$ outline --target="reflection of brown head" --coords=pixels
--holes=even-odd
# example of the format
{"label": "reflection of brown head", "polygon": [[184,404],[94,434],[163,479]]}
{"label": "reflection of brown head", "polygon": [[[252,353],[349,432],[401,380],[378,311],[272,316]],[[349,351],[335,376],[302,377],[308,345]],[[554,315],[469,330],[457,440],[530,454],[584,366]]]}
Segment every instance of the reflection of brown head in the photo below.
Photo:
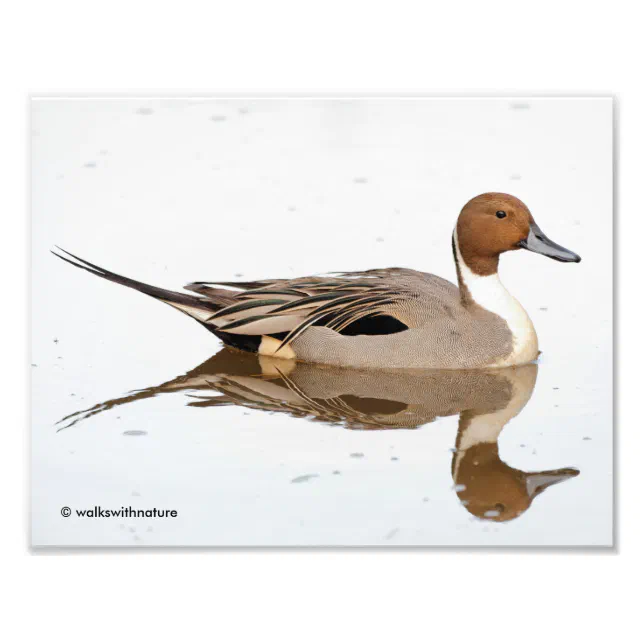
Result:
{"label": "reflection of brown head", "polygon": [[536,496],[550,486],[578,475],[578,470],[570,468],[538,472],[526,472],[510,467],[499,458],[497,443],[480,443],[467,450],[460,464],[456,490],[459,498],[470,513],[479,518],[500,522],[504,522],[516,518],[528,509]]}
{"label": "reflection of brown head", "polygon": [[503,522],[516,518],[529,508],[534,498],[548,487],[576,476],[580,472],[572,468],[535,472],[525,472],[513,468],[500,459],[497,440],[501,431],[510,420],[519,414],[530,398],[536,381],[537,365],[527,365],[523,367],[503,370],[498,375],[507,380],[512,392],[510,398],[504,407],[491,412],[482,410],[468,410],[461,413],[456,444],[457,448],[453,458],[452,473],[458,497],[471,514],[482,519]]}

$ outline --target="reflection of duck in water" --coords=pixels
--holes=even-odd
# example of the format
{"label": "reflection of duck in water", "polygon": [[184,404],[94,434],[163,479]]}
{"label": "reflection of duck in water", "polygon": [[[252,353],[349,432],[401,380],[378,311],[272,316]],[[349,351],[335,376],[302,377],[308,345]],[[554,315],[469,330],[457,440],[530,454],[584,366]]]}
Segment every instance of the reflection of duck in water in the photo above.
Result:
{"label": "reflection of duck in water", "polygon": [[577,475],[578,471],[571,468],[538,472],[524,472],[510,467],[499,458],[497,440],[504,426],[522,410],[532,396],[537,374],[537,366],[533,364],[500,370],[466,371],[373,371],[353,370],[282,360],[224,349],[190,372],[163,384],[134,392],[121,398],[110,400],[64,418],[65,427],[117,406],[167,393],[187,390],[191,407],[210,407],[232,405],[285,413],[318,421],[342,425],[355,430],[390,429],[413,429],[444,416],[460,415],[452,472],[458,496],[470,512],[478,517],[500,521],[512,519],[524,512],[539,493],[549,486]]}

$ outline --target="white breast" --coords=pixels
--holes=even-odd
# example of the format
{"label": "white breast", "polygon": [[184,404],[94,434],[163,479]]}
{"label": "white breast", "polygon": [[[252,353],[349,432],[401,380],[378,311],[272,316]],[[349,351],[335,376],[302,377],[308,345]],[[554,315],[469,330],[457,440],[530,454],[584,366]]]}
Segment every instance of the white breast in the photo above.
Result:
{"label": "white breast", "polygon": [[505,358],[490,366],[499,367],[524,364],[538,358],[538,342],[535,329],[528,315],[521,305],[505,288],[499,278],[498,273],[486,276],[477,275],[467,266],[461,254],[455,229],[454,238],[456,251],[461,277],[473,300],[480,306],[504,319],[510,329],[513,340],[513,352]]}

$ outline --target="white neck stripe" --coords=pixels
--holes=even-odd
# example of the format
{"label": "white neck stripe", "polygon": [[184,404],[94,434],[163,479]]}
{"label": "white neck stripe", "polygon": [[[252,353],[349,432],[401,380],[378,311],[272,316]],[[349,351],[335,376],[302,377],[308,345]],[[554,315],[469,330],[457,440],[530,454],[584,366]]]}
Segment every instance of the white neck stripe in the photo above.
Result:
{"label": "white neck stripe", "polygon": [[536,333],[529,317],[521,305],[505,288],[499,278],[498,273],[484,276],[475,274],[464,260],[459,247],[457,231],[455,227],[453,236],[456,253],[456,260],[463,285],[467,288],[472,299],[476,304],[502,318],[507,324],[513,336],[513,354],[495,366],[503,366],[507,364],[519,364],[533,360],[537,357],[538,351]]}

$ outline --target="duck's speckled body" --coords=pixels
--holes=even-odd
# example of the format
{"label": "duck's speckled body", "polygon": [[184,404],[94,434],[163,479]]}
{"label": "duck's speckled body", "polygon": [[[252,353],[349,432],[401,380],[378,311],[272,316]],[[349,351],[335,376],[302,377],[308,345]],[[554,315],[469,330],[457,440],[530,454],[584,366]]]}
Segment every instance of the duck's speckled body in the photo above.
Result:
{"label": "duck's speckled body", "polygon": [[528,363],[538,356],[537,332],[525,310],[504,288],[498,276],[499,255],[504,252],[524,248],[567,262],[579,262],[580,257],[550,241],[537,226],[528,208],[517,198],[501,193],[486,193],[471,200],[461,211],[452,239],[459,287],[439,277],[409,269],[395,268],[294,279],[228,283],[196,282],[185,287],[199,295],[182,294],[147,285],[109,272],[72,255],[64,260],[107,279],[140,290],[190,315],[230,346],[264,355],[347,367],[393,369],[463,369],[510,366]]}

